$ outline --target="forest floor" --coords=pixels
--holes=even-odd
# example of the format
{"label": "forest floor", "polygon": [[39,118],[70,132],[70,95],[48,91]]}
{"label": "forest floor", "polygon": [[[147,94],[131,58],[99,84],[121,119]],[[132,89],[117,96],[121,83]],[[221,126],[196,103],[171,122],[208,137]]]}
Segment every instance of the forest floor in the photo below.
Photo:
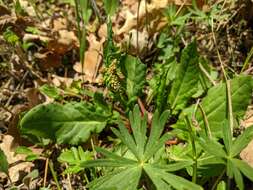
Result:
{"label": "forest floor", "polygon": [[[149,94],[153,84],[148,82],[155,76],[161,77],[163,67],[158,65],[166,64],[171,59],[180,60],[182,50],[194,41],[197,46],[197,52],[207,63],[210,67],[210,71],[207,75],[211,81],[209,86],[216,85],[228,77],[229,79],[242,74],[252,77],[253,71],[252,59],[253,53],[253,3],[249,0],[229,1],[210,1],[198,0],[194,1],[172,0],[121,0],[115,9],[113,3],[106,7],[103,0],[90,0],[85,8],[85,1],[79,5],[77,17],[75,0],[52,0],[48,1],[36,0],[0,0],[0,148],[6,156],[8,161],[8,175],[0,168],[0,189],[72,189],[85,189],[86,178],[93,179],[91,172],[86,176],[77,172],[63,173],[68,164],[56,161],[62,150],[70,147],[64,138],[59,144],[50,143],[45,146],[35,142],[32,136],[24,135],[20,129],[21,118],[31,109],[41,104],[45,105],[57,102],[62,105],[68,102],[92,102],[96,100],[93,95],[97,93],[102,94],[106,101],[111,103],[114,111],[118,113],[123,119],[130,131],[128,116],[129,110],[132,110],[135,103],[139,105],[142,113],[147,112],[148,118],[152,118],[154,110],[160,106],[161,111],[165,110],[154,97]],[[116,80],[124,80],[124,68],[120,74],[116,65],[108,67],[106,59],[110,59],[107,46],[112,40],[114,44],[111,50],[116,56],[130,55],[138,58],[146,67],[145,77],[147,82],[141,87],[142,93],[132,100],[129,94],[135,95],[135,90],[139,88],[134,86],[131,92],[126,88],[127,103],[123,104],[126,98],[122,100],[114,99],[121,91],[121,83]],[[97,129],[101,135],[93,137],[91,143],[83,143],[82,147],[91,150],[94,145],[109,147],[118,140],[108,138],[112,133],[107,129],[102,132]],[[251,102],[247,107],[247,111],[239,122],[239,129],[246,128],[253,124],[253,106]],[[242,159],[253,166],[253,141],[240,154]],[[197,102],[207,94],[206,91],[187,100],[187,105]],[[174,116],[170,118],[169,124],[175,124],[180,112],[175,112]],[[33,133],[44,136],[47,131],[47,125],[42,133]],[[174,139],[176,144],[184,141],[179,137]],[[79,141],[72,140],[69,144],[80,145]],[[174,140],[165,142],[169,146],[173,146]],[[132,73],[141,77],[142,71]],[[210,187],[201,180],[203,187]],[[17,147],[21,147],[19,154],[17,154]],[[142,189],[148,189],[144,182]],[[186,102],[184,106],[180,109],[186,108]],[[110,16],[111,26],[108,21]],[[48,119],[41,116],[42,120]],[[253,187],[248,185],[248,190]],[[169,127],[164,131],[170,131]]]}

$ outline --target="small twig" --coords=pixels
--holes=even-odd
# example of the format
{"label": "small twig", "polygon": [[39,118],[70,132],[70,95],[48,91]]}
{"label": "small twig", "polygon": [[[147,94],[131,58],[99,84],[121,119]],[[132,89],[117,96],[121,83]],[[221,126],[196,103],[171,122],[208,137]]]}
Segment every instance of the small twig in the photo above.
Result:
{"label": "small twig", "polygon": [[90,0],[91,6],[99,20],[100,23],[105,22],[105,20],[102,16],[97,5],[95,0]]}
{"label": "small twig", "polygon": [[48,168],[49,158],[46,158],[45,167],[44,174],[43,183],[43,187],[46,187],[47,176],[48,172]]}
{"label": "small twig", "polygon": [[139,14],[140,8],[141,0],[138,1],[137,14],[137,26],[136,41],[137,55],[138,57],[139,55],[139,50],[140,52],[139,47],[139,42],[138,44],[139,40]]}
{"label": "small twig", "polygon": [[[69,173],[67,173],[67,178],[69,185],[69,190],[73,190],[70,177]],[[66,168],[67,168],[67,164],[65,163]]]}
{"label": "small twig", "polygon": [[[20,82],[15,89],[16,92],[21,86],[25,80],[25,79],[27,76],[29,72],[30,71],[26,71]],[[14,96],[14,94],[12,94],[6,103],[4,107],[8,107]]]}
{"label": "small twig", "polygon": [[4,105],[0,104],[0,108],[1,108],[7,112],[9,112],[13,117],[15,115],[12,111],[5,107]]}

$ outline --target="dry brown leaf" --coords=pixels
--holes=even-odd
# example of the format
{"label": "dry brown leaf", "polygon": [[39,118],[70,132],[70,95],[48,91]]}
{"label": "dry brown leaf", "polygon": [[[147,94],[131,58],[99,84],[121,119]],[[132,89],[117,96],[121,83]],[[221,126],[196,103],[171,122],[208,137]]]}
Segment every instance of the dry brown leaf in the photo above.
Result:
{"label": "dry brown leaf", "polygon": [[0,143],[0,148],[2,149],[6,156],[9,164],[13,164],[15,165],[14,166],[9,168],[9,175],[12,181],[13,182],[17,182],[21,176],[20,177],[20,172],[24,172],[29,173],[34,165],[33,163],[29,162],[23,162],[15,164],[13,163],[15,163],[19,161],[24,161],[25,159],[25,155],[18,155],[14,156],[15,153],[14,152],[15,148],[12,147],[14,138],[12,136],[8,135],[4,135],[2,141],[2,143]]}
{"label": "dry brown leaf", "polygon": [[99,29],[98,31],[98,35],[102,42],[103,41],[104,42],[106,40],[107,36],[107,25],[106,24],[102,24]]}
{"label": "dry brown leaf", "polygon": [[58,18],[57,18],[52,21],[53,26],[52,30],[55,31],[63,30],[64,28],[64,30],[67,29],[67,19],[65,18],[60,18],[62,17]]}
{"label": "dry brown leaf", "polygon": [[36,13],[34,9],[29,3],[28,1],[24,0],[19,0],[19,2],[21,6],[29,16],[35,17],[36,15]]}
{"label": "dry brown leaf", "polygon": [[51,68],[56,68],[62,66],[61,62],[62,56],[52,51],[48,51],[44,53],[36,53],[34,54],[35,58],[36,58],[40,60],[38,64],[39,64],[40,68],[46,71],[50,69]]}
{"label": "dry brown leaf", "polygon": [[[240,157],[250,165],[253,167],[253,138],[252,140],[244,150],[240,153]],[[247,119],[245,119],[245,120],[241,122],[241,125],[246,128],[252,126],[253,124],[253,108],[251,107],[246,113]]]}
{"label": "dry brown leaf", "polygon": [[[83,66],[83,70],[85,75],[85,79],[91,82],[94,82],[98,72],[98,69],[102,60],[102,57],[100,53],[101,52],[103,51],[103,44],[104,40],[98,41],[97,40],[94,34],[90,34],[87,39],[88,39],[89,43],[89,47],[88,49],[85,53],[85,58]],[[74,70],[79,73],[82,73],[82,64],[80,63],[76,63],[74,66]]]}
{"label": "dry brown leaf", "polygon": [[68,87],[66,88],[70,87],[74,80],[73,78],[61,77],[56,75],[52,75],[52,81],[55,86],[60,87]]}

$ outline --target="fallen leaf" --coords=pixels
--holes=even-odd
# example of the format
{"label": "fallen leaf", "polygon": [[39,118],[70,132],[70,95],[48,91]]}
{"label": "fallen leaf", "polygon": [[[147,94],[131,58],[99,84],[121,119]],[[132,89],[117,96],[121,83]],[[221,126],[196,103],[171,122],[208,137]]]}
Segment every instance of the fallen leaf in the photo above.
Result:
{"label": "fallen leaf", "polygon": [[[96,38],[94,34],[90,34],[87,39],[88,39],[89,44],[89,48],[88,49],[85,53],[85,59],[83,65],[83,70],[85,75],[85,79],[91,82],[94,82],[97,76],[98,70],[99,67],[102,60],[101,52],[103,51],[103,40],[99,41]],[[81,73],[82,73],[82,64],[79,62],[78,62],[73,67],[76,72]]]}
{"label": "fallen leaf", "polygon": [[4,135],[2,141],[2,143],[0,143],[0,148],[2,149],[6,156],[9,164],[13,164],[13,166],[9,168],[9,175],[12,181],[12,182],[16,182],[21,178],[20,173],[29,173],[34,165],[33,163],[29,162],[25,162],[17,163],[20,161],[24,161],[26,156],[24,155],[16,155],[15,157],[15,147],[12,147],[13,142],[14,138],[12,136],[8,135]]}

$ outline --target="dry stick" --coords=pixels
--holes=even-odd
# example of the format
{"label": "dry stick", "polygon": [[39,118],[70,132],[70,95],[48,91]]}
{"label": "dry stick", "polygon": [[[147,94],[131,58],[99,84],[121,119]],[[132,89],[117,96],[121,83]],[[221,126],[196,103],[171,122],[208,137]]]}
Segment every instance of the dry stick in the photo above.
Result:
{"label": "dry stick", "polygon": [[15,114],[13,112],[0,103],[0,108],[1,108],[7,112],[9,112],[13,117]]}
{"label": "dry stick", "polygon": [[[69,184],[68,187],[69,185],[69,190],[73,190],[71,182],[70,175],[71,174],[67,173],[67,179]],[[67,164],[65,162],[65,166],[67,169]]]}
{"label": "dry stick", "polygon": [[[27,76],[29,72],[30,71],[26,71],[20,82],[15,89],[16,92],[21,86],[25,80],[25,79]],[[12,94],[6,103],[4,107],[8,107],[10,103],[14,96],[14,94]]]}
{"label": "dry stick", "polygon": [[47,177],[48,172],[48,168],[49,158],[46,158],[45,167],[44,174],[43,183],[43,187],[47,186],[46,185]]}
{"label": "dry stick", "polygon": [[138,1],[137,14],[137,25],[136,29],[137,27],[136,40],[136,44],[137,52],[137,56],[139,56],[139,43],[138,45],[139,39],[139,14],[140,8],[141,0]]}
{"label": "dry stick", "polygon": [[176,18],[178,15],[181,11],[186,2],[186,0],[184,0],[184,1],[181,5],[177,11],[175,15]]}

